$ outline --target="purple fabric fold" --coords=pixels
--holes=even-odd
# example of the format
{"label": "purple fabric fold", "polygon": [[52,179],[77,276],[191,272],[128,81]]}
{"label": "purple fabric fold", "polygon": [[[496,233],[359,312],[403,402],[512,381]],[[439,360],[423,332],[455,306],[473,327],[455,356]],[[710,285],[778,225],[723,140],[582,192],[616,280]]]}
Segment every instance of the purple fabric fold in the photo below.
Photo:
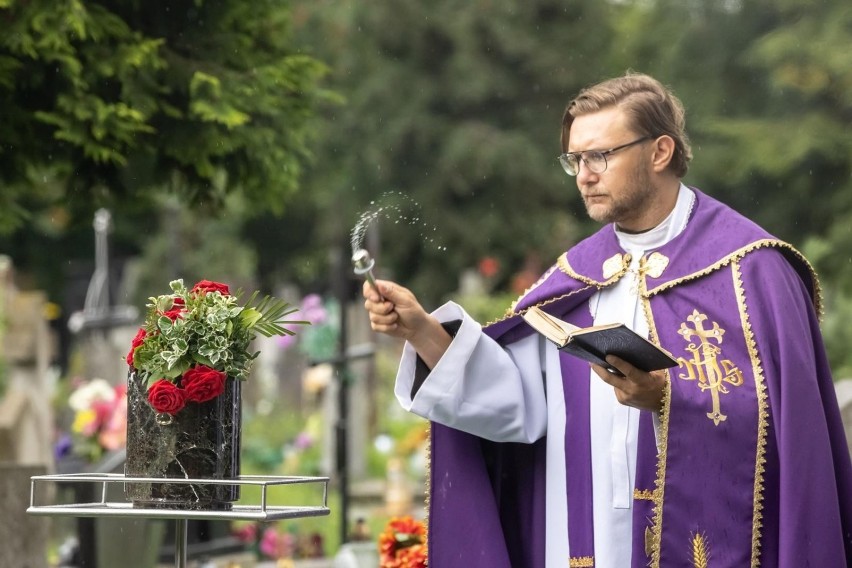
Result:
{"label": "purple fabric fold", "polygon": [[593,504],[589,497],[592,493],[593,486],[591,456],[590,415],[590,374],[588,362],[562,354],[560,358],[566,407],[565,459],[566,465],[566,492],[568,504],[568,536],[571,557],[594,557]]}

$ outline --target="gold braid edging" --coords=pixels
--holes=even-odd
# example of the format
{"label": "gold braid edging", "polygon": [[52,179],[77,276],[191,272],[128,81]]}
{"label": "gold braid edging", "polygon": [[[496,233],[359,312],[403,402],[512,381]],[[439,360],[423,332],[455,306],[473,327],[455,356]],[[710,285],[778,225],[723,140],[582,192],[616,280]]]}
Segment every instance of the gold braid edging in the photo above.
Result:
{"label": "gold braid edging", "polygon": [[783,241],[771,239],[762,239],[735,251],[713,264],[703,269],[677,279],[664,283],[646,292],[650,297],[663,291],[691,280],[697,279],[732,263],[740,260],[747,254],[760,248],[773,247],[792,253],[808,270],[814,283],[814,289],[812,301],[818,316],[822,321],[823,312],[821,287],[816,272],[808,260],[796,249],[791,245]]}
{"label": "gold braid edging", "polygon": [[640,490],[634,488],[633,495],[633,500],[643,500],[654,501],[655,496],[653,491],[649,490]]}
{"label": "gold braid edging", "polygon": [[[526,312],[529,308],[526,309],[519,312],[515,312],[515,308],[523,296],[522,296],[512,304],[503,317],[497,319],[489,322],[482,327],[485,327],[499,323],[509,318],[521,315]],[[539,303],[534,305],[541,307],[564,299],[571,296],[585,291],[589,289],[589,286],[587,286],[568,293]]]}
{"label": "gold braid edging", "polygon": [[742,281],[739,262],[734,262],[732,265],[733,281],[743,329],[754,376],[758,410],[758,423],[753,502],[753,517],[751,567],[756,568],[760,565],[760,553],[761,547],[764,480],[769,413],[767,389],[763,373],[762,365],[748,315],[744,286]]}
{"label": "gold braid edging", "polygon": [[507,312],[507,315],[511,314],[518,302],[548,279],[557,269],[557,264],[554,264],[544,273],[540,276],[538,280],[525,290],[520,295],[512,304],[510,308]]}
{"label": "gold braid edging", "polygon": [[[648,565],[654,568],[659,568],[661,553],[661,541],[663,517],[663,505],[667,457],[668,434],[671,400],[671,377],[670,370],[665,369],[666,379],[660,413],[659,448],[655,486],[651,500],[653,502],[651,536],[651,559]],[[650,337],[655,343],[659,344],[659,338],[650,305],[650,295],[647,291],[645,278],[640,278],[640,293],[643,310],[648,326]]]}
{"label": "gold braid edging", "polygon": [[561,255],[557,261],[557,266],[561,271],[569,276],[590,286],[594,286],[598,288],[603,288],[617,281],[626,274],[629,268],[630,260],[630,255],[625,255],[622,259],[622,265],[621,269],[609,278],[603,281],[598,281],[579,274],[572,269],[568,260],[567,252]]}
{"label": "gold braid edging", "polygon": [[431,421],[427,421],[427,442],[425,450],[426,472],[424,502],[424,516],[423,523],[426,528],[426,538],[425,538],[427,554],[427,560],[426,564],[428,567],[428,559],[430,543],[429,532],[429,521],[430,513],[432,469],[432,428]]}
{"label": "gold braid edging", "polygon": [[594,557],[588,556],[583,557],[574,557],[569,559],[569,568],[594,568]]}

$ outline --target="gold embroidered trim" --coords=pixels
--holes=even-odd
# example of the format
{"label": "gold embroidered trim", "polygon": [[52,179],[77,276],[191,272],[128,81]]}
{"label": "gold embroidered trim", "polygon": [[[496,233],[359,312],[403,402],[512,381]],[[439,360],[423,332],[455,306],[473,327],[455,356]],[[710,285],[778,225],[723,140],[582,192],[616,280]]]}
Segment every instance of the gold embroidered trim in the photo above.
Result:
{"label": "gold embroidered trim", "polygon": [[[514,316],[521,315],[526,312],[529,308],[526,309],[519,312],[514,312],[518,302],[525,296],[521,296],[515,301],[503,316],[495,320],[488,322],[484,327],[499,323]],[[534,305],[540,307],[545,306],[564,299],[571,296],[588,290],[591,286],[587,286],[551,299],[539,303]]]}
{"label": "gold embroidered trim", "polygon": [[650,490],[641,490],[634,488],[633,495],[633,500],[645,500],[654,501],[654,492]]}
{"label": "gold embroidered trim", "polygon": [[[668,435],[671,399],[671,385],[672,377],[669,369],[665,370],[666,380],[660,412],[659,443],[655,488],[652,493],[652,525],[649,529],[651,534],[646,531],[646,553],[650,556],[649,567],[654,568],[659,568],[661,555],[661,541],[663,517],[663,506],[665,483]],[[659,338],[650,304],[650,296],[647,292],[646,282],[643,277],[640,281],[640,294],[643,310],[647,323],[651,340],[659,345]]]}
{"label": "gold embroidered trim", "polygon": [[566,252],[561,255],[557,261],[557,265],[560,270],[569,276],[590,286],[594,286],[598,288],[602,288],[610,285],[620,279],[628,271],[631,259],[629,254],[622,255],[622,265],[621,269],[605,280],[601,282],[581,275],[573,270],[570,265]]}
{"label": "gold embroidered trim", "polygon": [[[705,330],[705,323],[709,320],[708,316],[695,310],[681,324],[678,333],[687,343],[686,351],[692,354],[692,358],[677,357],[679,368],[685,369],[686,373],[678,373],[679,380],[694,381],[702,392],[709,391],[712,408],[706,415],[717,427],[728,419],[721,409],[721,395],[730,393],[726,383],[734,387],[741,386],[744,382],[742,373],[731,360],[725,359],[721,345],[725,331],[713,320],[711,328]],[[710,343],[712,338],[717,344]],[[691,322],[692,328],[686,324]]]}
{"label": "gold embroidered trim", "polygon": [[655,252],[650,255],[641,259],[641,265],[640,270],[652,278],[659,278],[670,262],[669,258],[659,252]]}
{"label": "gold embroidered trim", "polygon": [[585,557],[573,557],[569,559],[569,568],[590,568],[594,567],[594,557],[587,556]]}
{"label": "gold embroidered trim", "polygon": [[623,269],[630,264],[631,256],[630,254],[621,255],[621,253],[617,253],[603,262],[602,269],[602,274],[605,279],[608,279],[619,273]]}
{"label": "gold embroidered trim", "polygon": [[425,537],[427,554],[427,559],[430,544],[429,533],[429,515],[431,499],[432,452],[432,442],[431,421],[427,420],[426,429],[427,434],[426,438],[427,442],[425,445],[425,464],[427,475],[426,474],[424,493],[424,514],[423,523],[426,528],[426,533]]}
{"label": "gold embroidered trim", "polygon": [[769,413],[768,396],[760,358],[748,315],[745,292],[741,277],[739,262],[732,262],[732,269],[733,281],[740,314],[741,322],[752,367],[755,383],[755,391],[757,396],[758,414],[757,440],[753,502],[753,517],[751,567],[756,568],[760,565],[760,550],[761,546],[764,480]]}
{"label": "gold embroidered trim", "polygon": [[647,526],[646,525],[644,533],[644,551],[646,556],[649,557],[652,555],[654,544],[654,538],[652,528]]}
{"label": "gold embroidered trim", "polygon": [[708,568],[710,555],[704,534],[695,533],[692,538],[691,543],[693,562],[694,568]]}
{"label": "gold embroidered trim", "polygon": [[791,245],[783,241],[770,239],[762,239],[731,253],[714,264],[696,272],[668,282],[648,291],[648,295],[652,296],[682,283],[702,277],[731,263],[740,260],[747,254],[760,248],[775,247],[790,252],[804,264],[812,277],[814,284],[814,295],[812,300],[818,316],[821,321],[823,312],[821,287],[816,272],[808,260],[796,249]]}
{"label": "gold embroidered trim", "polygon": [[553,264],[538,280],[529,287],[514,301],[506,312],[506,316],[511,315],[514,310],[514,307],[527,295],[539,286],[549,278],[551,274],[557,270],[557,264]]}

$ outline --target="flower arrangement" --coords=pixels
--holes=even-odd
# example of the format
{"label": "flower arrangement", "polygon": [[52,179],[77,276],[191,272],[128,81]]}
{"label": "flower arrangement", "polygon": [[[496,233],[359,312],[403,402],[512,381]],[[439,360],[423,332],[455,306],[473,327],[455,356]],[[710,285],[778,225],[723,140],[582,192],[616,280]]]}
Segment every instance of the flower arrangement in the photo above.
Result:
{"label": "flower arrangement", "polygon": [[326,557],[322,535],[318,532],[300,533],[295,525],[291,525],[284,529],[278,524],[258,521],[250,523],[237,522],[232,527],[231,534],[246,546],[254,549],[258,559],[277,561],[275,566],[288,567],[294,566],[294,559],[321,558]]}
{"label": "flower arrangement", "polygon": [[416,520],[409,516],[391,518],[384,530],[379,536],[380,568],[423,568],[427,566],[426,528],[424,523]]}
{"label": "flower arrangement", "polygon": [[82,458],[89,462],[94,462],[100,459],[104,452],[119,450],[126,445],[127,397],[125,385],[112,386],[104,379],[96,378],[88,381],[75,381],[74,390],[68,398],[68,405],[73,413],[73,421],[70,428],[70,435],[62,436],[57,445],[57,457],[64,457],[70,453]]}
{"label": "flower arrangement", "polygon": [[337,301],[331,298],[326,300],[318,294],[312,293],[302,298],[300,306],[300,313],[310,324],[310,328],[300,335],[297,342],[295,336],[282,336],[277,341],[278,346],[285,350],[296,344],[300,352],[313,360],[321,360],[333,358],[338,345],[339,333],[339,307]]}
{"label": "flower arrangement", "polygon": [[243,306],[238,303],[240,294],[232,295],[226,284],[202,279],[189,290],[180,278],[169,283],[172,293],[149,298],[144,324],[133,339],[125,361],[147,385],[149,403],[156,412],[175,415],[189,403],[201,403],[214,399],[224,392],[226,379],[245,380],[258,353],[249,351],[252,341],[259,334],[269,337],[277,335],[291,335],[295,332],[283,326],[310,323],[305,321],[292,321],[285,318],[297,310],[284,301],[266,296],[258,302],[256,291]]}

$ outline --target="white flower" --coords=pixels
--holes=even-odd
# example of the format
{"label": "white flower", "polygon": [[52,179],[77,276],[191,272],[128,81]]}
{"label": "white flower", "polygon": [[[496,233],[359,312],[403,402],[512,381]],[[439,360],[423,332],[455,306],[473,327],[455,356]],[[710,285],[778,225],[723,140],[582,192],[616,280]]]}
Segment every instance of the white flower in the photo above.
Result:
{"label": "white flower", "polygon": [[105,380],[100,378],[95,378],[83,384],[70,395],[69,400],[69,406],[76,412],[83,411],[91,408],[96,401],[113,402],[117,396],[114,387]]}

